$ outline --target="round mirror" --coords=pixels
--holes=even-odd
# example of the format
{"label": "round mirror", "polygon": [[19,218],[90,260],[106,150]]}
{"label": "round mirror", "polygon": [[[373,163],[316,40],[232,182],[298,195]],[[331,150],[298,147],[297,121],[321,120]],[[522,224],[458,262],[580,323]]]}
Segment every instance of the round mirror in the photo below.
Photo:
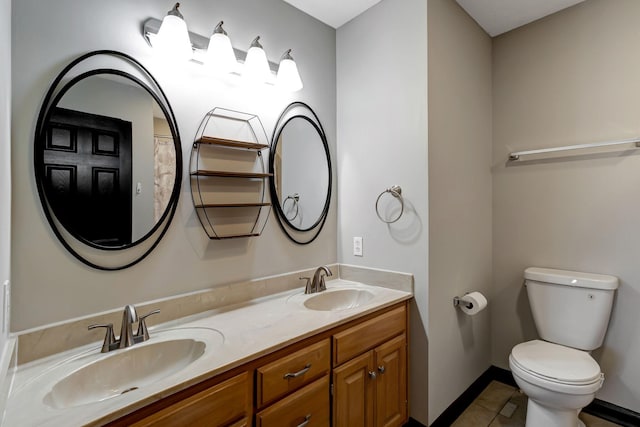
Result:
{"label": "round mirror", "polygon": [[[110,270],[125,268],[138,262],[153,249],[165,232],[175,211],[179,190],[182,160],[179,137],[172,112],[159,86],[155,90],[140,78],[122,70],[101,68],[87,71],[70,78],[64,85],[60,83],[67,67],[52,86],[43,106],[36,131],[35,154],[36,181],[47,219],[64,246],[76,257],[92,267]],[[82,255],[84,245],[94,250],[122,251],[139,245],[148,240],[145,248],[136,248],[132,259],[123,261],[121,265],[103,265]],[[156,86],[155,81],[142,66],[124,54],[115,53],[138,65]]]}
{"label": "round mirror", "polygon": [[271,148],[270,172],[274,174],[271,183],[272,199],[280,226],[294,242],[302,244],[310,243],[318,235],[325,221],[329,206],[331,194],[331,163],[326,137],[319,120],[311,108],[300,102],[289,104],[282,114],[276,126]]}

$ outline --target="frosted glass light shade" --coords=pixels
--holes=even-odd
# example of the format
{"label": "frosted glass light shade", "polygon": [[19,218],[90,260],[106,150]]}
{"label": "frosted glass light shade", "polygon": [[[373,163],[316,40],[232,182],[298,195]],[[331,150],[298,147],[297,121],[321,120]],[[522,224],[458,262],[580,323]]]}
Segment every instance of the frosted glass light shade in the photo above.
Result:
{"label": "frosted glass light shade", "polygon": [[297,66],[294,60],[289,55],[289,58],[285,58],[280,61],[276,82],[276,86],[285,90],[293,92],[301,90],[303,88],[303,84],[299,74]]}
{"label": "frosted glass light shade", "polygon": [[258,41],[260,37],[257,37],[253,42],[247,53],[242,73],[243,79],[250,83],[263,83],[267,81],[271,73],[266,55],[262,47]]}
{"label": "frosted glass light shade", "polygon": [[225,74],[233,71],[237,63],[235,55],[229,38],[226,34],[220,33],[214,33],[211,37],[209,43],[205,59],[206,65],[213,68],[217,72]]}
{"label": "frosted glass light shade", "polygon": [[155,39],[153,47],[163,55],[174,60],[187,61],[192,58],[193,53],[191,43],[189,38],[187,26],[185,21],[179,17],[174,15],[166,15],[163,20],[161,26]]}

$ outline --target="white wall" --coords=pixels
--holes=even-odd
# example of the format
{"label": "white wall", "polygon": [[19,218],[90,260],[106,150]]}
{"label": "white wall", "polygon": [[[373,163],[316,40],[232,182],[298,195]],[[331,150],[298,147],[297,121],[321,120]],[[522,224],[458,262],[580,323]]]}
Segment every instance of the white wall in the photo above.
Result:
{"label": "white wall", "polygon": [[608,155],[567,157],[554,160],[507,166],[507,154],[513,151],[637,137],[640,133],[640,33],[638,26],[640,3],[636,0],[591,0],[494,39],[494,146],[493,219],[494,297],[492,313],[493,363],[507,369],[509,352],[516,343],[537,337],[522,280],[523,270],[530,265],[616,275],[621,280],[604,346],[593,353],[606,377],[598,398],[635,411],[640,410],[640,332],[640,270],[638,266],[640,227],[638,216],[640,212],[640,152],[633,150],[619,151]]}
{"label": "white wall", "polygon": [[[418,0],[384,0],[337,30],[338,126],[339,223],[338,242],[339,260],[344,263],[413,273],[415,277],[415,301],[411,312],[410,383],[410,416],[423,423],[427,424],[427,347],[428,267],[427,114],[427,17],[426,2]],[[405,202],[405,213],[397,223],[388,226],[379,220],[374,209],[376,199],[383,190],[396,184],[401,186]],[[363,237],[364,257],[352,256],[352,239],[355,235]]]}
{"label": "white wall", "polygon": [[491,355],[491,326],[489,308],[471,318],[452,306],[453,297],[472,291],[479,291],[489,298],[491,309],[492,269],[492,182],[491,165],[492,143],[492,73],[491,40],[457,3],[449,0],[430,0],[428,4],[429,94],[429,321],[429,417],[430,424],[481,375],[489,368]]}
{"label": "white wall", "polygon": [[0,354],[2,353],[5,345],[9,325],[4,315],[5,299],[4,283],[9,287],[10,271],[11,215],[11,135],[10,131],[11,117],[11,0],[0,0],[0,7]]}
{"label": "white wall", "polygon": [[[148,0],[130,1],[70,0],[51,2],[20,0],[13,2],[12,156],[12,278],[14,285],[12,303],[12,330],[19,331],[53,322],[120,307],[126,304],[174,295],[236,281],[336,262],[336,201],[334,197],[324,231],[311,245],[301,247],[291,243],[281,231],[272,215],[262,236],[256,238],[209,242],[194,214],[187,174],[191,147],[197,128],[206,112],[217,106],[258,114],[270,139],[275,121],[284,107],[293,100],[300,100],[312,106],[322,121],[335,159],[335,31],[280,0],[194,0],[183,4],[181,10],[192,32],[208,36],[217,22],[222,19],[235,47],[246,49],[253,38],[259,34],[269,58],[275,62],[287,48],[292,48],[305,85],[303,90],[295,94],[282,94],[272,89],[250,91],[231,86],[203,74],[201,66],[192,63],[172,69],[156,59],[141,34],[142,23],[149,17],[162,18],[172,4]],[[52,233],[44,216],[37,194],[33,169],[33,136],[37,115],[48,86],[62,68],[77,56],[96,49],[120,50],[135,57],[148,67],[163,87],[175,111],[182,140],[184,167],[182,192],[174,221],[161,243],[146,260],[124,271],[107,273],[88,268],[68,254]]]}

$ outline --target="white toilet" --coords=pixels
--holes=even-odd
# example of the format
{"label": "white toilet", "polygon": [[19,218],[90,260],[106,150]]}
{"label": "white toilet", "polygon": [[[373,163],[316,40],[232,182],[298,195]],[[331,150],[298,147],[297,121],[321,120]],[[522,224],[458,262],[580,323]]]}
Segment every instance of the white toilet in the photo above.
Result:
{"label": "white toilet", "polygon": [[509,362],[513,377],[520,388],[528,397],[526,427],[576,427],[585,425],[578,419],[578,413],[594,399],[596,391],[601,388],[604,378],[596,361],[588,353],[601,346],[608,326],[615,291],[618,286],[618,278],[611,276],[541,268],[527,268],[524,274],[526,290],[537,330],[542,340],[533,340],[516,345],[511,351]]}

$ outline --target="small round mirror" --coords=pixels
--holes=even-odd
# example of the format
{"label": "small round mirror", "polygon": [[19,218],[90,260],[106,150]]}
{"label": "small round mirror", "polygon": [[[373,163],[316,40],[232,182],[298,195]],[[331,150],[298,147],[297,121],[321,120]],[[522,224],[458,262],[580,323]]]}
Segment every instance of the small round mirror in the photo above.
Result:
{"label": "small round mirror", "polygon": [[281,115],[275,129],[271,149],[270,172],[274,174],[271,183],[272,199],[279,223],[290,239],[297,243],[303,244],[310,243],[319,233],[326,219],[331,195],[331,161],[326,137],[319,120],[311,108],[300,102],[289,104]]}

